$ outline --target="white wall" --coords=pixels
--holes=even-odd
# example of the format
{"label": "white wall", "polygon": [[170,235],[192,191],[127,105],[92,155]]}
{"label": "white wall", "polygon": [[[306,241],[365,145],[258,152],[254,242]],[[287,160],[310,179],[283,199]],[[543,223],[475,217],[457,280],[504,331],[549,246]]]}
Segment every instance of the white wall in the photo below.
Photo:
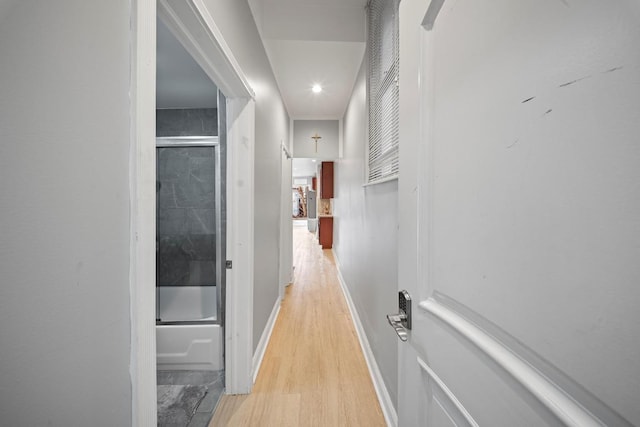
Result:
{"label": "white wall", "polygon": [[88,2],[77,0],[4,2],[0,12],[0,240],[0,412],[0,424],[16,426],[127,426],[132,419],[132,398],[130,373],[129,196],[129,163],[130,5],[128,1]]}
{"label": "white wall", "polygon": [[207,7],[227,43],[256,94],[255,107],[255,205],[254,298],[254,326],[253,330],[254,350],[257,345],[276,301],[279,297],[280,261],[281,191],[281,141],[288,141],[289,118],[280,95],[278,87],[247,2],[234,0],[206,0]]}
{"label": "white wall", "polygon": [[[340,124],[338,120],[293,120],[293,156],[296,158],[316,158],[329,160],[333,160],[339,158],[340,128]],[[321,136],[317,143],[317,149],[314,141],[311,137],[316,135]]]}
{"label": "white wall", "polygon": [[310,177],[294,177],[293,180],[291,188],[302,186],[303,187],[307,186],[311,187],[313,179],[313,177],[308,176]]}
{"label": "white wall", "polygon": [[397,312],[397,273],[398,187],[396,181],[363,187],[365,181],[366,107],[365,65],[363,61],[344,120],[344,157],[335,162],[334,179],[335,196],[333,200],[334,228],[334,249],[340,263],[341,271],[357,310],[386,386],[395,405],[397,396],[397,338],[393,329],[387,324],[386,315]]}

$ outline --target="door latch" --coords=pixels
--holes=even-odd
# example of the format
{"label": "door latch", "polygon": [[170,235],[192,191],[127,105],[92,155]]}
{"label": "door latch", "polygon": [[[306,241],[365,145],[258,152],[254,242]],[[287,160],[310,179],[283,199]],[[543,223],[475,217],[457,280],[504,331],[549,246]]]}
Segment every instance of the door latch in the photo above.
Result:
{"label": "door latch", "polygon": [[398,292],[398,299],[399,313],[387,315],[388,322],[394,329],[399,337],[403,342],[407,341],[408,335],[407,331],[411,329],[411,298],[409,294],[406,290],[403,290]]}

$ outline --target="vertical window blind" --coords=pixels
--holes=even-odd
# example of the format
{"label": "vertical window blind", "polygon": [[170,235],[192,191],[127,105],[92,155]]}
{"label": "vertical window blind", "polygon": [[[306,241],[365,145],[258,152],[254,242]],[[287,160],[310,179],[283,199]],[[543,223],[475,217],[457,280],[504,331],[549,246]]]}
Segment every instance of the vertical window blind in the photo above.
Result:
{"label": "vertical window blind", "polygon": [[370,0],[368,4],[368,47],[369,63],[367,80],[369,127],[367,182],[372,183],[381,182],[397,177],[399,172],[399,88],[398,84],[399,70],[399,22],[398,18],[399,0]]}

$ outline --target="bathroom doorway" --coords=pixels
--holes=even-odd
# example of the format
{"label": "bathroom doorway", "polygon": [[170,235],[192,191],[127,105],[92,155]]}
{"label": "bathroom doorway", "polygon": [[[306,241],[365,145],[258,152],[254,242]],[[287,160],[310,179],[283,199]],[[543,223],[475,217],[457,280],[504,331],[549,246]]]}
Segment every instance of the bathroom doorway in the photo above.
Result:
{"label": "bathroom doorway", "polygon": [[206,426],[225,387],[224,341],[226,232],[226,105],[224,96],[159,18],[157,24],[156,144],[156,341],[158,425]]}

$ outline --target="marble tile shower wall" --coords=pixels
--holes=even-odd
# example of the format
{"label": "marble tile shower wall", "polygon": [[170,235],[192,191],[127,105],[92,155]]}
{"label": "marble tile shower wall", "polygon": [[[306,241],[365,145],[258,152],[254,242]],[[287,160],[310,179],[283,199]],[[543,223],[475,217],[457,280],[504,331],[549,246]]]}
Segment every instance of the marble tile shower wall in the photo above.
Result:
{"label": "marble tile shower wall", "polygon": [[208,286],[215,285],[215,267],[216,263],[215,240],[215,160],[213,147],[170,147],[157,149],[158,209],[158,286]]}
{"label": "marble tile shower wall", "polygon": [[217,109],[213,108],[201,108],[199,109],[156,109],[156,136],[161,137],[184,136],[218,136],[217,121]]}

